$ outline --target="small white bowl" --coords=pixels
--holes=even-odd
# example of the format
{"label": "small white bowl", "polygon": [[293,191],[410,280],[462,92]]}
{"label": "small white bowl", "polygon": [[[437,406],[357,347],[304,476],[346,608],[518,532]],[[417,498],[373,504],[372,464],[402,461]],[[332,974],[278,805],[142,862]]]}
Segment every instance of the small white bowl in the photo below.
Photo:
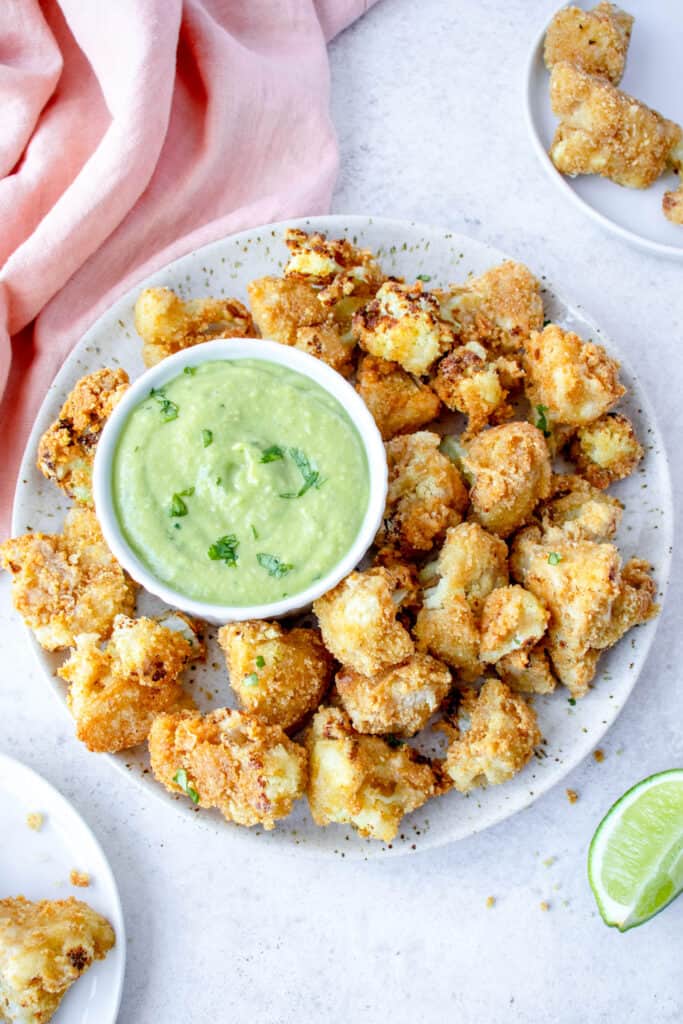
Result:
{"label": "small white bowl", "polygon": [[[270,341],[258,339],[221,339],[186,349],[164,360],[144,373],[131,386],[117,405],[104,428],[96,450],[93,478],[93,491],[96,513],[106,541],[114,556],[135,581],[169,605],[214,624],[255,619],[283,617],[306,609],[319,597],[331,589],[356,567],[371,545],[382,520],[386,501],[388,473],[384,445],[373,418],[360,396],[344,378],[322,361],[296,349]],[[306,590],[282,600],[261,605],[233,606],[197,601],[163,583],[141,562],[126,540],[115,512],[111,487],[112,465],[121,430],[133,409],[148,396],[151,389],[160,387],[183,372],[183,368],[217,360],[237,360],[247,358],[279,364],[313,380],[339,402],[346,411],[361,437],[367,457],[369,476],[369,495],[368,506],[357,537],[348,552],[327,575]]]}

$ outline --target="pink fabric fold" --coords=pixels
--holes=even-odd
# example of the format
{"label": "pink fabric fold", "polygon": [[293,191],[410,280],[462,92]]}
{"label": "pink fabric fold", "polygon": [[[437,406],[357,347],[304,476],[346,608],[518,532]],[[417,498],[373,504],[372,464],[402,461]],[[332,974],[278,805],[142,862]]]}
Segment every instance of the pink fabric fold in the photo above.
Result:
{"label": "pink fabric fold", "polygon": [[19,461],[42,398],[65,357],[96,317],[138,280],[173,259],[212,240],[260,223],[327,211],[336,175],[338,152],[328,109],[329,79],[326,42],[367,9],[374,0],[117,0],[111,5],[76,0],[3,0],[0,16],[0,224],[0,430],[5,442],[0,471],[0,530],[6,536]]}

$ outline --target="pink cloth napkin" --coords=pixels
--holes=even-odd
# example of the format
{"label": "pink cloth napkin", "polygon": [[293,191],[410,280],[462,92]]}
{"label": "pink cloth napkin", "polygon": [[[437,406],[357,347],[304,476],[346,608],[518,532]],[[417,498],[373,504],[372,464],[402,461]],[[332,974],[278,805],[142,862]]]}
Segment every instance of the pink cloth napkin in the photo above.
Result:
{"label": "pink cloth napkin", "polygon": [[2,0],[0,15],[0,363],[0,434],[4,444],[0,467],[0,533],[6,536],[19,460],[43,396],[71,348],[100,313],[135,282],[171,260],[203,244],[249,226],[328,210],[339,157],[328,108],[329,80],[326,42],[364,11],[374,0],[116,0],[112,3],[71,0]]}

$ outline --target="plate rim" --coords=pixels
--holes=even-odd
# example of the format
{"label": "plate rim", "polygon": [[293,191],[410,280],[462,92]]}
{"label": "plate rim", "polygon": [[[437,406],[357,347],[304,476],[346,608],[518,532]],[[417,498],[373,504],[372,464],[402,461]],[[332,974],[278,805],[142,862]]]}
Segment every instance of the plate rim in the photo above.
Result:
{"label": "plate rim", "polygon": [[563,175],[554,166],[540,137],[533,114],[533,82],[538,58],[542,59],[542,52],[545,35],[550,22],[557,12],[567,6],[565,2],[551,14],[544,17],[543,25],[534,37],[526,62],[524,84],[524,107],[525,121],[533,148],[546,174],[555,184],[559,191],[577,208],[607,231],[616,235],[633,246],[659,256],[678,261],[683,261],[683,241],[677,246],[651,240],[627,228],[623,227],[606,215],[600,212],[575,191]]}
{"label": "plate rim", "polygon": [[[351,234],[354,226],[366,228],[373,225],[396,231],[415,230],[469,243],[487,250],[494,262],[514,257],[487,242],[448,228],[419,221],[362,214],[329,214],[295,218],[255,226],[210,242],[158,268],[135,283],[102,312],[77,342],[47,390],[29,437],[22,457],[12,511],[12,536],[19,530],[21,482],[26,466],[34,467],[33,455],[41,432],[39,426],[45,405],[51,400],[53,392],[71,372],[71,358],[77,349],[88,345],[98,330],[101,322],[122,304],[129,303],[138,290],[161,274],[167,273],[190,257],[267,231],[282,233],[286,227],[303,227]],[[527,791],[516,806],[500,806],[499,811],[485,818],[485,823],[460,836],[446,835],[422,842],[415,851],[407,844],[388,846],[375,840],[363,840],[364,846],[345,851],[348,861],[386,856],[397,857],[437,849],[470,837],[498,824],[528,808],[566,778],[588,755],[610,729],[629,700],[645,666],[661,620],[661,614],[650,623],[651,627],[643,639],[641,664],[637,673],[631,676],[623,700],[615,713],[591,733],[590,742],[580,754],[564,763],[565,770],[551,782],[535,785],[532,797]],[[647,424],[652,429],[664,471],[662,477],[664,486],[662,528],[664,554],[657,581],[661,609],[665,603],[671,571],[674,530],[673,490],[669,456],[654,408],[648,393],[641,386],[640,395]],[[631,381],[639,382],[629,360],[580,304],[567,301],[562,291],[555,288],[551,279],[544,278],[543,284],[557,301],[590,326],[618,359]],[[142,791],[169,806],[168,795],[161,786],[148,786],[115,755],[104,754],[111,765]],[[22,623],[40,673],[67,716],[68,710],[51,673],[47,671],[41,660],[42,651],[29,628]],[[278,851],[291,856],[327,857],[331,851],[314,844],[278,843]],[[223,830],[231,840],[254,843],[259,837],[251,829],[235,826]],[[186,818],[193,814],[195,825],[216,831],[208,817],[204,820],[175,800],[176,808]]]}

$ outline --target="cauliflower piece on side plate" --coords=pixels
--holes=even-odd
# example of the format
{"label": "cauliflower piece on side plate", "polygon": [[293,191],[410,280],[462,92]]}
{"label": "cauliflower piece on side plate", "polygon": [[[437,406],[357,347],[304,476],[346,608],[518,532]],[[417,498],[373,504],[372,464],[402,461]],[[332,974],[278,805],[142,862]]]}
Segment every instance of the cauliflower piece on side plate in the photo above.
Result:
{"label": "cauliflower piece on side plate", "polygon": [[556,13],[549,26],[545,37],[544,56],[546,66],[550,71],[555,64],[565,61],[577,66],[589,73],[606,78],[614,85],[618,85],[623,75],[634,18],[613,4],[605,0],[589,11],[573,6],[566,7]]}
{"label": "cauliflower piece on side plate", "polygon": [[357,377],[357,390],[367,405],[385,442],[398,434],[411,433],[438,417],[441,406],[440,400],[430,387],[395,363],[367,354],[361,361]]}
{"label": "cauliflower piece on side plate", "polygon": [[307,776],[307,758],[305,750],[293,742],[279,726],[266,724],[254,715],[221,707],[205,715],[189,711],[159,715],[153,723],[149,737],[151,764],[155,777],[171,792],[185,794],[197,805],[204,808],[216,807],[228,821],[248,827],[259,824],[267,830],[274,828],[277,820],[288,815],[294,803],[305,791]]}
{"label": "cauliflower piece on side plate", "polygon": [[671,222],[678,225],[683,225],[683,185],[680,185],[677,189],[668,191],[664,195],[662,201],[662,207],[665,217]]}
{"label": "cauliflower piece on side plate", "polygon": [[338,708],[324,707],[314,717],[306,737],[310,768],[307,794],[312,816],[317,825],[324,826],[334,823],[351,824],[362,836],[389,842],[396,837],[402,817],[447,789],[438,768],[421,758],[408,746],[393,746],[378,737],[362,736],[354,731],[345,712]]}
{"label": "cauliflower piece on side plate", "polygon": [[433,294],[423,290],[421,282],[410,285],[391,280],[383,284],[372,301],[356,313],[353,319],[353,329],[362,347],[374,356],[399,363],[408,372],[420,375],[427,373],[434,362],[452,346],[455,337],[452,328],[441,320],[439,303]]}

